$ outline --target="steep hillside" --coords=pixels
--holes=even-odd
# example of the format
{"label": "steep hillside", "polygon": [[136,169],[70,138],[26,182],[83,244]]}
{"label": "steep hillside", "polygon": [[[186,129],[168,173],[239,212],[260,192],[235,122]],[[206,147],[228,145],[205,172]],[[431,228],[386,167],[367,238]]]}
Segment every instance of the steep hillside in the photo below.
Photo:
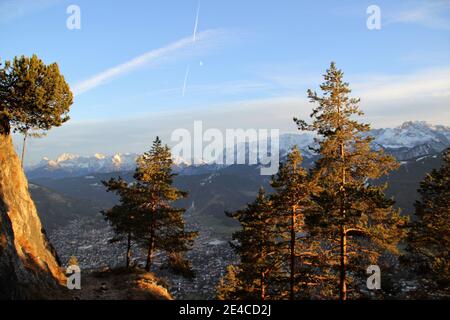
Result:
{"label": "steep hillside", "polygon": [[189,191],[189,197],[179,201],[179,205],[186,208],[192,207],[193,211],[193,216],[197,222],[212,228],[219,234],[227,234],[236,229],[238,225],[236,221],[227,217],[225,211],[234,211],[240,209],[253,200],[261,186],[270,192],[269,176],[261,176],[258,166],[237,165],[233,165],[217,172],[205,175],[189,176],[176,176],[175,183],[180,189]]}
{"label": "steep hillside", "polygon": [[53,250],[46,238],[34,204],[28,192],[28,184],[13,146],[10,136],[0,135],[0,285],[0,299],[50,298],[54,295],[65,279]]}
{"label": "steep hillside", "polygon": [[85,217],[92,217],[98,215],[100,216],[100,211],[104,207],[100,207],[96,201],[87,199],[83,201],[68,196],[55,191],[48,188],[31,183],[29,183],[29,191],[38,211],[43,227],[49,235],[54,229],[67,224],[72,220]]}
{"label": "steep hillside", "polygon": [[387,194],[395,198],[397,207],[402,209],[403,214],[413,217],[414,211],[414,204],[418,196],[417,190],[420,186],[420,182],[425,178],[426,174],[432,171],[433,169],[438,168],[442,165],[442,160],[443,152],[435,154],[416,158],[406,161],[401,161],[401,166],[395,171],[391,173],[388,177],[383,179],[383,182],[388,182]]}
{"label": "steep hillside", "polygon": [[[260,186],[264,186],[267,190],[271,190],[268,183],[270,176],[261,176],[258,166],[232,165],[213,173],[194,175],[177,175],[174,182],[178,188],[189,191],[188,198],[180,200],[176,205],[187,208],[193,207],[194,216],[199,223],[212,227],[219,233],[228,233],[237,226],[236,222],[225,215],[223,211],[230,211],[239,209],[249,202],[255,197]],[[97,211],[92,211],[92,215],[96,215],[101,209],[105,209],[115,204],[117,200],[113,194],[107,193],[100,181],[107,180],[113,176],[121,176],[128,181],[132,181],[132,172],[123,172],[121,173],[97,174],[88,176],[57,179],[42,178],[32,180],[33,183],[56,191],[66,198],[78,199],[78,206],[87,208],[89,204],[95,203]],[[41,205],[45,213],[58,206],[48,197],[43,197],[40,192]],[[46,214],[41,218],[50,224],[54,222],[58,223],[59,219],[54,219]]]}

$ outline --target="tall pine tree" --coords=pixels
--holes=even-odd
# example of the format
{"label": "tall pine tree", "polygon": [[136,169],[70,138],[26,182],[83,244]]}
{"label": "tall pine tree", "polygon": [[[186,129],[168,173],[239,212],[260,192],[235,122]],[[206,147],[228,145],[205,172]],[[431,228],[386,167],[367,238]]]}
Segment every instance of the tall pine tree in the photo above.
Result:
{"label": "tall pine tree", "polygon": [[447,298],[450,294],[450,226],[450,148],[444,152],[442,168],[432,170],[421,183],[419,191],[420,198],[415,205],[417,221],[412,222],[410,231],[408,237],[408,251],[413,254],[421,279],[426,280],[424,291],[447,295]]}
{"label": "tall pine tree", "polygon": [[139,243],[147,250],[146,271],[150,271],[153,256],[156,250],[162,250],[169,254],[174,254],[183,253],[189,250],[192,246],[197,233],[186,231],[183,216],[185,209],[173,207],[173,202],[179,199],[187,196],[187,193],[179,190],[173,186],[173,179],[175,175],[172,171],[173,162],[171,158],[170,150],[167,145],[163,146],[158,136],[153,143],[151,150],[143,154],[137,161],[137,167],[134,176],[135,182],[132,189],[136,190],[137,206],[139,214],[139,227],[136,233]]}
{"label": "tall pine tree", "polygon": [[[355,274],[364,272],[369,264],[375,264],[382,253],[386,252],[398,254],[398,241],[403,238],[405,233],[403,227],[406,221],[393,207],[394,201],[386,198],[384,191],[386,186],[375,185],[373,181],[396,169],[398,165],[394,158],[385,154],[381,151],[373,151],[370,146],[373,139],[367,133],[370,129],[369,125],[358,122],[356,118],[364,114],[358,107],[359,99],[351,98],[349,84],[343,81],[343,72],[337,69],[333,62],[324,76],[324,81],[320,87],[322,96],[311,90],[307,92],[311,102],[317,104],[311,115],[313,122],[309,124],[302,120],[294,119],[300,130],[309,130],[318,134],[316,151],[320,156],[313,171],[314,179],[320,188],[314,198],[318,209],[308,214],[308,224],[325,239],[331,239],[329,248],[333,258],[329,263],[338,267],[339,299],[347,300],[350,269]],[[352,292],[357,295],[356,289]]]}
{"label": "tall pine tree", "polygon": [[[127,267],[129,263],[131,254],[131,242],[133,238],[146,252],[146,261],[145,270],[150,271],[154,254],[159,250],[164,251],[167,255],[169,263],[190,267],[190,263],[181,256],[191,248],[197,232],[186,232],[183,216],[185,209],[173,207],[173,202],[187,196],[186,192],[181,191],[172,185],[175,174],[172,173],[172,162],[170,150],[167,145],[163,146],[158,136],[153,143],[151,150],[145,153],[137,159],[137,164],[134,175],[134,181],[130,184],[122,179],[111,179],[107,182],[103,182],[107,189],[119,195],[121,203],[102,213],[109,220],[117,235],[127,237]],[[186,274],[193,274],[188,270],[181,270]]]}
{"label": "tall pine tree", "polygon": [[111,242],[116,242],[122,240],[124,236],[126,239],[126,267],[130,267],[131,257],[131,246],[135,231],[138,227],[138,219],[137,221],[138,214],[137,203],[135,197],[137,194],[132,185],[128,185],[126,181],[119,177],[118,179],[112,178],[108,181],[101,182],[106,186],[108,192],[115,192],[120,198],[120,204],[116,205],[110,209],[101,212],[105,218],[111,225],[116,235],[117,236],[109,241]]}
{"label": "tall pine tree", "polygon": [[279,237],[277,254],[281,256],[281,259],[284,263],[284,268],[288,284],[287,297],[291,300],[307,296],[310,288],[316,284],[317,277],[309,268],[317,257],[317,254],[313,248],[315,244],[311,239],[305,228],[304,222],[305,214],[310,209],[313,204],[311,200],[311,194],[314,188],[309,179],[307,171],[302,166],[302,157],[299,149],[295,146],[287,156],[286,161],[281,164],[277,175],[272,178],[271,186],[276,190],[272,197],[274,204],[274,218]]}
{"label": "tall pine tree", "polygon": [[237,275],[239,272],[238,267],[234,265],[228,265],[226,271],[225,275],[220,279],[218,284],[216,288],[216,296],[217,300],[237,300],[242,299],[242,291],[241,282],[238,280]]}
{"label": "tall pine tree", "polygon": [[256,199],[253,203],[248,204],[246,208],[227,214],[238,221],[242,228],[233,234],[233,240],[236,240],[230,244],[234,250],[240,257],[240,264],[236,267],[239,271],[236,276],[240,288],[234,288],[234,294],[237,299],[266,300],[272,298],[275,293],[273,289],[269,287],[273,280],[278,275],[279,263],[277,253],[277,230],[275,224],[271,199],[266,196],[264,189],[261,188]]}

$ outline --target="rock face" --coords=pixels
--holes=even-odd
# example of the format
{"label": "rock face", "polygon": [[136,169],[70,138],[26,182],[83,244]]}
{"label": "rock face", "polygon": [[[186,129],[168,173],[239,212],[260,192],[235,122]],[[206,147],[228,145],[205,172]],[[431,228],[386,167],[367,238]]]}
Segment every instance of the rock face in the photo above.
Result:
{"label": "rock face", "polygon": [[28,191],[28,183],[21,167],[20,161],[13,147],[11,136],[0,135],[0,299],[35,299],[56,298],[55,295],[62,287],[65,277],[60,267],[53,249],[47,240],[33,202]]}

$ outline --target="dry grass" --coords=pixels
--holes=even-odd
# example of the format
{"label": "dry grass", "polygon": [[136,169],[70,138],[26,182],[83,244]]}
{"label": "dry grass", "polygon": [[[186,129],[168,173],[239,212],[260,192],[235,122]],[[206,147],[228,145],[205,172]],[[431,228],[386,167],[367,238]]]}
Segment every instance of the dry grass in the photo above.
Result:
{"label": "dry grass", "polygon": [[92,273],[88,275],[82,276],[82,289],[73,292],[74,298],[84,300],[172,300],[173,298],[165,287],[163,282],[156,277],[153,273],[148,273],[140,269],[132,269],[121,268],[117,269],[108,269]]}

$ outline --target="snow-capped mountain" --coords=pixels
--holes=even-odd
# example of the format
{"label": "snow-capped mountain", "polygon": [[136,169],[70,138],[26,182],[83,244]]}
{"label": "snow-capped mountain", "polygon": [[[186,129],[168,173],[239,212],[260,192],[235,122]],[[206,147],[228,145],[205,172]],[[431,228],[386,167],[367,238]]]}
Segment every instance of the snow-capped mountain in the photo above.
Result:
{"label": "snow-capped mountain", "polygon": [[[47,177],[58,178],[79,176],[100,173],[121,172],[134,170],[136,165],[136,161],[139,155],[134,153],[119,153],[112,155],[105,155],[98,152],[92,156],[83,156],[67,153],[63,153],[54,160],[44,157],[38,164],[24,168],[29,178],[38,178]],[[174,172],[187,175],[194,174],[198,172],[212,172],[221,166],[213,165],[208,165],[203,161],[196,161],[201,165],[192,165],[192,162],[178,156],[173,158],[174,168]]]}
{"label": "snow-capped mountain", "polygon": [[120,153],[108,156],[100,153],[97,153],[92,156],[82,156],[74,154],[64,153],[54,160],[44,158],[36,165],[26,168],[27,175],[31,178],[36,177],[48,177],[46,176],[59,177],[75,176],[93,173],[101,173],[132,170],[134,168],[136,159],[138,155],[130,153]]}
{"label": "snow-capped mountain", "polygon": [[[382,148],[400,160],[405,160],[437,153],[450,146],[450,127],[428,124],[424,122],[405,122],[400,126],[393,128],[374,129],[369,134],[374,137],[373,148]],[[113,155],[106,155],[99,153],[89,156],[81,156],[67,153],[61,155],[55,160],[44,158],[41,162],[34,166],[26,168],[27,175],[31,178],[42,177],[51,177],[55,178],[86,175],[96,173],[103,173],[134,170],[137,155],[132,153],[120,153]],[[314,144],[314,135],[309,133],[288,133],[279,135],[279,143],[280,159],[282,159],[295,144],[301,149],[303,157],[310,163],[315,159],[314,155],[308,147]],[[189,175],[216,171],[225,165],[210,163],[198,160],[194,166],[192,160],[187,160],[181,157],[174,157],[174,171],[181,174]],[[252,141],[237,144],[236,149],[225,149],[222,153],[235,154],[239,152],[246,155],[247,160],[250,154],[257,159],[258,146],[266,141]],[[270,150],[270,142],[267,150]]]}
{"label": "snow-capped mountain", "polygon": [[[270,154],[272,145],[271,139],[268,139],[268,144],[266,139],[261,139],[244,142],[241,142],[232,147],[225,148],[222,154],[218,156],[216,161],[220,163],[219,161],[226,163],[235,161],[240,157],[242,162],[244,158],[246,164],[256,164],[249,160],[259,159]],[[289,151],[295,145],[302,150],[303,157],[307,158],[311,158],[313,155],[308,147],[314,144],[314,135],[309,133],[286,133],[281,135],[278,137],[280,159],[286,155]],[[245,158],[242,156],[245,155]]]}
{"label": "snow-capped mountain", "polygon": [[[450,146],[450,127],[439,125],[432,125],[422,121],[411,122],[411,121],[394,128],[385,128],[372,130],[367,134],[374,137],[373,147],[385,149],[385,151],[393,155],[399,160],[404,160],[427,155],[437,153]],[[279,135],[279,146],[280,158],[283,158],[291,148],[295,145],[301,150],[304,158],[309,159],[313,158],[314,154],[309,147],[314,145],[314,135],[310,133],[288,133]],[[228,148],[224,150],[224,154],[233,154],[233,149],[235,158],[237,154],[245,154],[248,160],[250,155],[256,158],[259,146],[266,143],[266,140],[260,140],[243,143],[239,143],[236,148]]]}
{"label": "snow-capped mountain", "polygon": [[394,128],[376,129],[372,130],[370,134],[375,138],[374,145],[383,148],[389,153],[393,155],[399,160],[405,160],[430,154],[439,152],[449,147],[450,147],[450,127],[439,125],[432,125],[422,121],[410,122],[412,121],[404,123],[400,126]]}
{"label": "snow-capped mountain", "polygon": [[404,147],[411,148],[425,144],[435,144],[438,146],[449,143],[450,139],[450,127],[431,125],[421,121],[415,122],[404,122],[400,127],[381,129],[374,129],[370,134],[376,137],[375,142],[385,148],[400,148]]}

